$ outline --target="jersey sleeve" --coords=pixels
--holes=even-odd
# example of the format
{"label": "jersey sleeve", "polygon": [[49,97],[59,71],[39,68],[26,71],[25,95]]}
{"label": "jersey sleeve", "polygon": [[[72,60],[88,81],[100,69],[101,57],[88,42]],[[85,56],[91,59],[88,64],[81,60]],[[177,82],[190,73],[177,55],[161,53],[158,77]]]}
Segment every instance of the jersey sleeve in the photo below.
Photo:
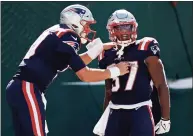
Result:
{"label": "jersey sleeve", "polygon": [[152,38],[152,39],[147,40],[147,45],[148,43],[146,53],[145,59],[146,58],[150,56],[158,56],[156,57],[160,58],[160,53],[159,44],[156,39]]}
{"label": "jersey sleeve", "polygon": [[62,31],[56,34],[56,35],[59,39],[60,44],[59,44],[57,48],[57,52],[58,52],[62,53],[66,60],[69,60],[67,61],[69,66],[70,66],[72,70],[76,72],[85,67],[86,66],[85,64],[77,53],[79,51],[81,44],[80,38],[79,37],[76,33],[71,30],[64,30],[66,31]]}
{"label": "jersey sleeve", "polygon": [[70,59],[69,64],[73,71],[77,72],[78,71],[87,66],[85,64],[80,57],[76,52],[72,52],[71,54],[71,58]]}
{"label": "jersey sleeve", "polygon": [[67,65],[69,65],[73,71],[77,72],[78,71],[86,66],[85,64],[77,53],[73,47],[68,45],[68,44],[63,42],[63,41],[60,40],[59,43],[58,48],[57,46],[56,52],[59,54],[63,54],[59,56],[62,57],[64,61],[65,62],[60,62],[63,63],[67,63]]}

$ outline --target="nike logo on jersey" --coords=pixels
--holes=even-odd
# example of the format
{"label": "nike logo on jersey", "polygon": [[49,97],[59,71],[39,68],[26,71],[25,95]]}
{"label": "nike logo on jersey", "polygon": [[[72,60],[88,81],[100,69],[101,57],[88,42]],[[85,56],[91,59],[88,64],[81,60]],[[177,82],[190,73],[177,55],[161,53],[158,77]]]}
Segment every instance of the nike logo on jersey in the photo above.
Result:
{"label": "nike logo on jersey", "polygon": [[77,39],[78,38],[71,35],[71,36],[76,42]]}

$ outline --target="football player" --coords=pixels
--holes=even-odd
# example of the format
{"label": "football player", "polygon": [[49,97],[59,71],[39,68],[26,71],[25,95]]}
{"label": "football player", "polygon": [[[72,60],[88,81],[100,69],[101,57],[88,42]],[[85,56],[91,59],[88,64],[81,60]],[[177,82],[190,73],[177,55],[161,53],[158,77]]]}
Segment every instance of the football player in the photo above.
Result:
{"label": "football player", "polygon": [[[112,136],[154,136],[156,131],[156,134],[160,134],[168,132],[170,129],[170,100],[169,91],[165,76],[164,68],[162,62],[160,58],[160,51],[158,42],[155,38],[147,37],[137,40],[137,30],[138,24],[134,16],[126,10],[122,9],[121,10],[117,10],[109,17],[107,25],[107,29],[109,33],[109,37],[112,42],[116,42],[117,44],[116,48],[112,48],[103,52],[99,57],[99,68],[106,68],[111,67],[122,61],[126,61],[129,63],[130,67],[129,73],[121,76],[105,80],[106,88],[104,107],[106,110],[97,124],[94,129],[94,133],[99,135]],[[152,88],[150,84],[151,80],[152,80],[158,92],[161,108],[161,114],[162,118],[156,126],[154,131],[154,121],[151,110],[152,104],[150,96],[152,91]],[[105,108],[108,106],[109,109]]]}
{"label": "football player", "polygon": [[[90,10],[84,6],[80,5],[72,5],[67,7],[61,12],[60,19],[60,24],[55,25],[49,28],[42,33],[32,45],[25,56],[20,64],[17,72],[9,83],[6,89],[6,95],[8,103],[11,108],[13,117],[13,122],[16,136],[46,136],[45,127],[45,112],[44,105],[42,99],[41,94],[44,93],[49,84],[52,82],[59,72],[64,72],[67,68],[71,68],[81,80],[87,82],[104,80],[110,78],[114,78],[120,75],[122,75],[128,72],[128,63],[120,63],[113,67],[108,69],[93,69],[86,66],[89,63],[99,55],[103,49],[109,46],[103,46],[103,44],[99,38],[93,40],[88,38],[90,33],[94,33],[96,32],[90,29],[90,24],[96,23]],[[81,44],[86,42],[89,41],[88,47],[88,51],[84,53],[79,56],[77,53],[81,46]]]}

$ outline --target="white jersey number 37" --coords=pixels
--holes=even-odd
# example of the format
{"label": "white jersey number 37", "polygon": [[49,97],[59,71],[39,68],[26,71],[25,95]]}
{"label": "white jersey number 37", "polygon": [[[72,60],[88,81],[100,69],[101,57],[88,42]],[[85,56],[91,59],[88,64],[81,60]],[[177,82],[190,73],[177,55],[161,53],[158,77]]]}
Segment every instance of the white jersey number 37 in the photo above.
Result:
{"label": "white jersey number 37", "polygon": [[[130,69],[129,74],[125,88],[125,91],[129,91],[132,90],[136,77],[138,69],[138,62],[136,61],[130,61],[127,63],[129,63],[131,68]],[[117,77],[113,79],[115,81],[115,85],[113,86],[112,87],[112,92],[117,92],[119,90],[120,86],[120,84],[119,77]]]}

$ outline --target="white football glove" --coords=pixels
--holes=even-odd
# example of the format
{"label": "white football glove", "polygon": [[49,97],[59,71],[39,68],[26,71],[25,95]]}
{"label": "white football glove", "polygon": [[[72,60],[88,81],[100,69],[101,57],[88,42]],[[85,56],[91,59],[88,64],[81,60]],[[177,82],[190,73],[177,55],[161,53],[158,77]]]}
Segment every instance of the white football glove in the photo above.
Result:
{"label": "white football glove", "polygon": [[86,47],[88,50],[96,46],[103,46],[103,44],[100,38],[98,38],[94,39],[91,43],[90,41],[86,46]]}
{"label": "white football glove", "polygon": [[163,117],[157,124],[155,127],[155,130],[156,134],[161,134],[169,132],[171,124],[170,120],[163,120]]}
{"label": "white football glove", "polygon": [[86,45],[87,50],[88,49],[87,53],[91,59],[95,59],[103,50],[103,43],[100,38],[97,38],[93,40],[93,41]]}

